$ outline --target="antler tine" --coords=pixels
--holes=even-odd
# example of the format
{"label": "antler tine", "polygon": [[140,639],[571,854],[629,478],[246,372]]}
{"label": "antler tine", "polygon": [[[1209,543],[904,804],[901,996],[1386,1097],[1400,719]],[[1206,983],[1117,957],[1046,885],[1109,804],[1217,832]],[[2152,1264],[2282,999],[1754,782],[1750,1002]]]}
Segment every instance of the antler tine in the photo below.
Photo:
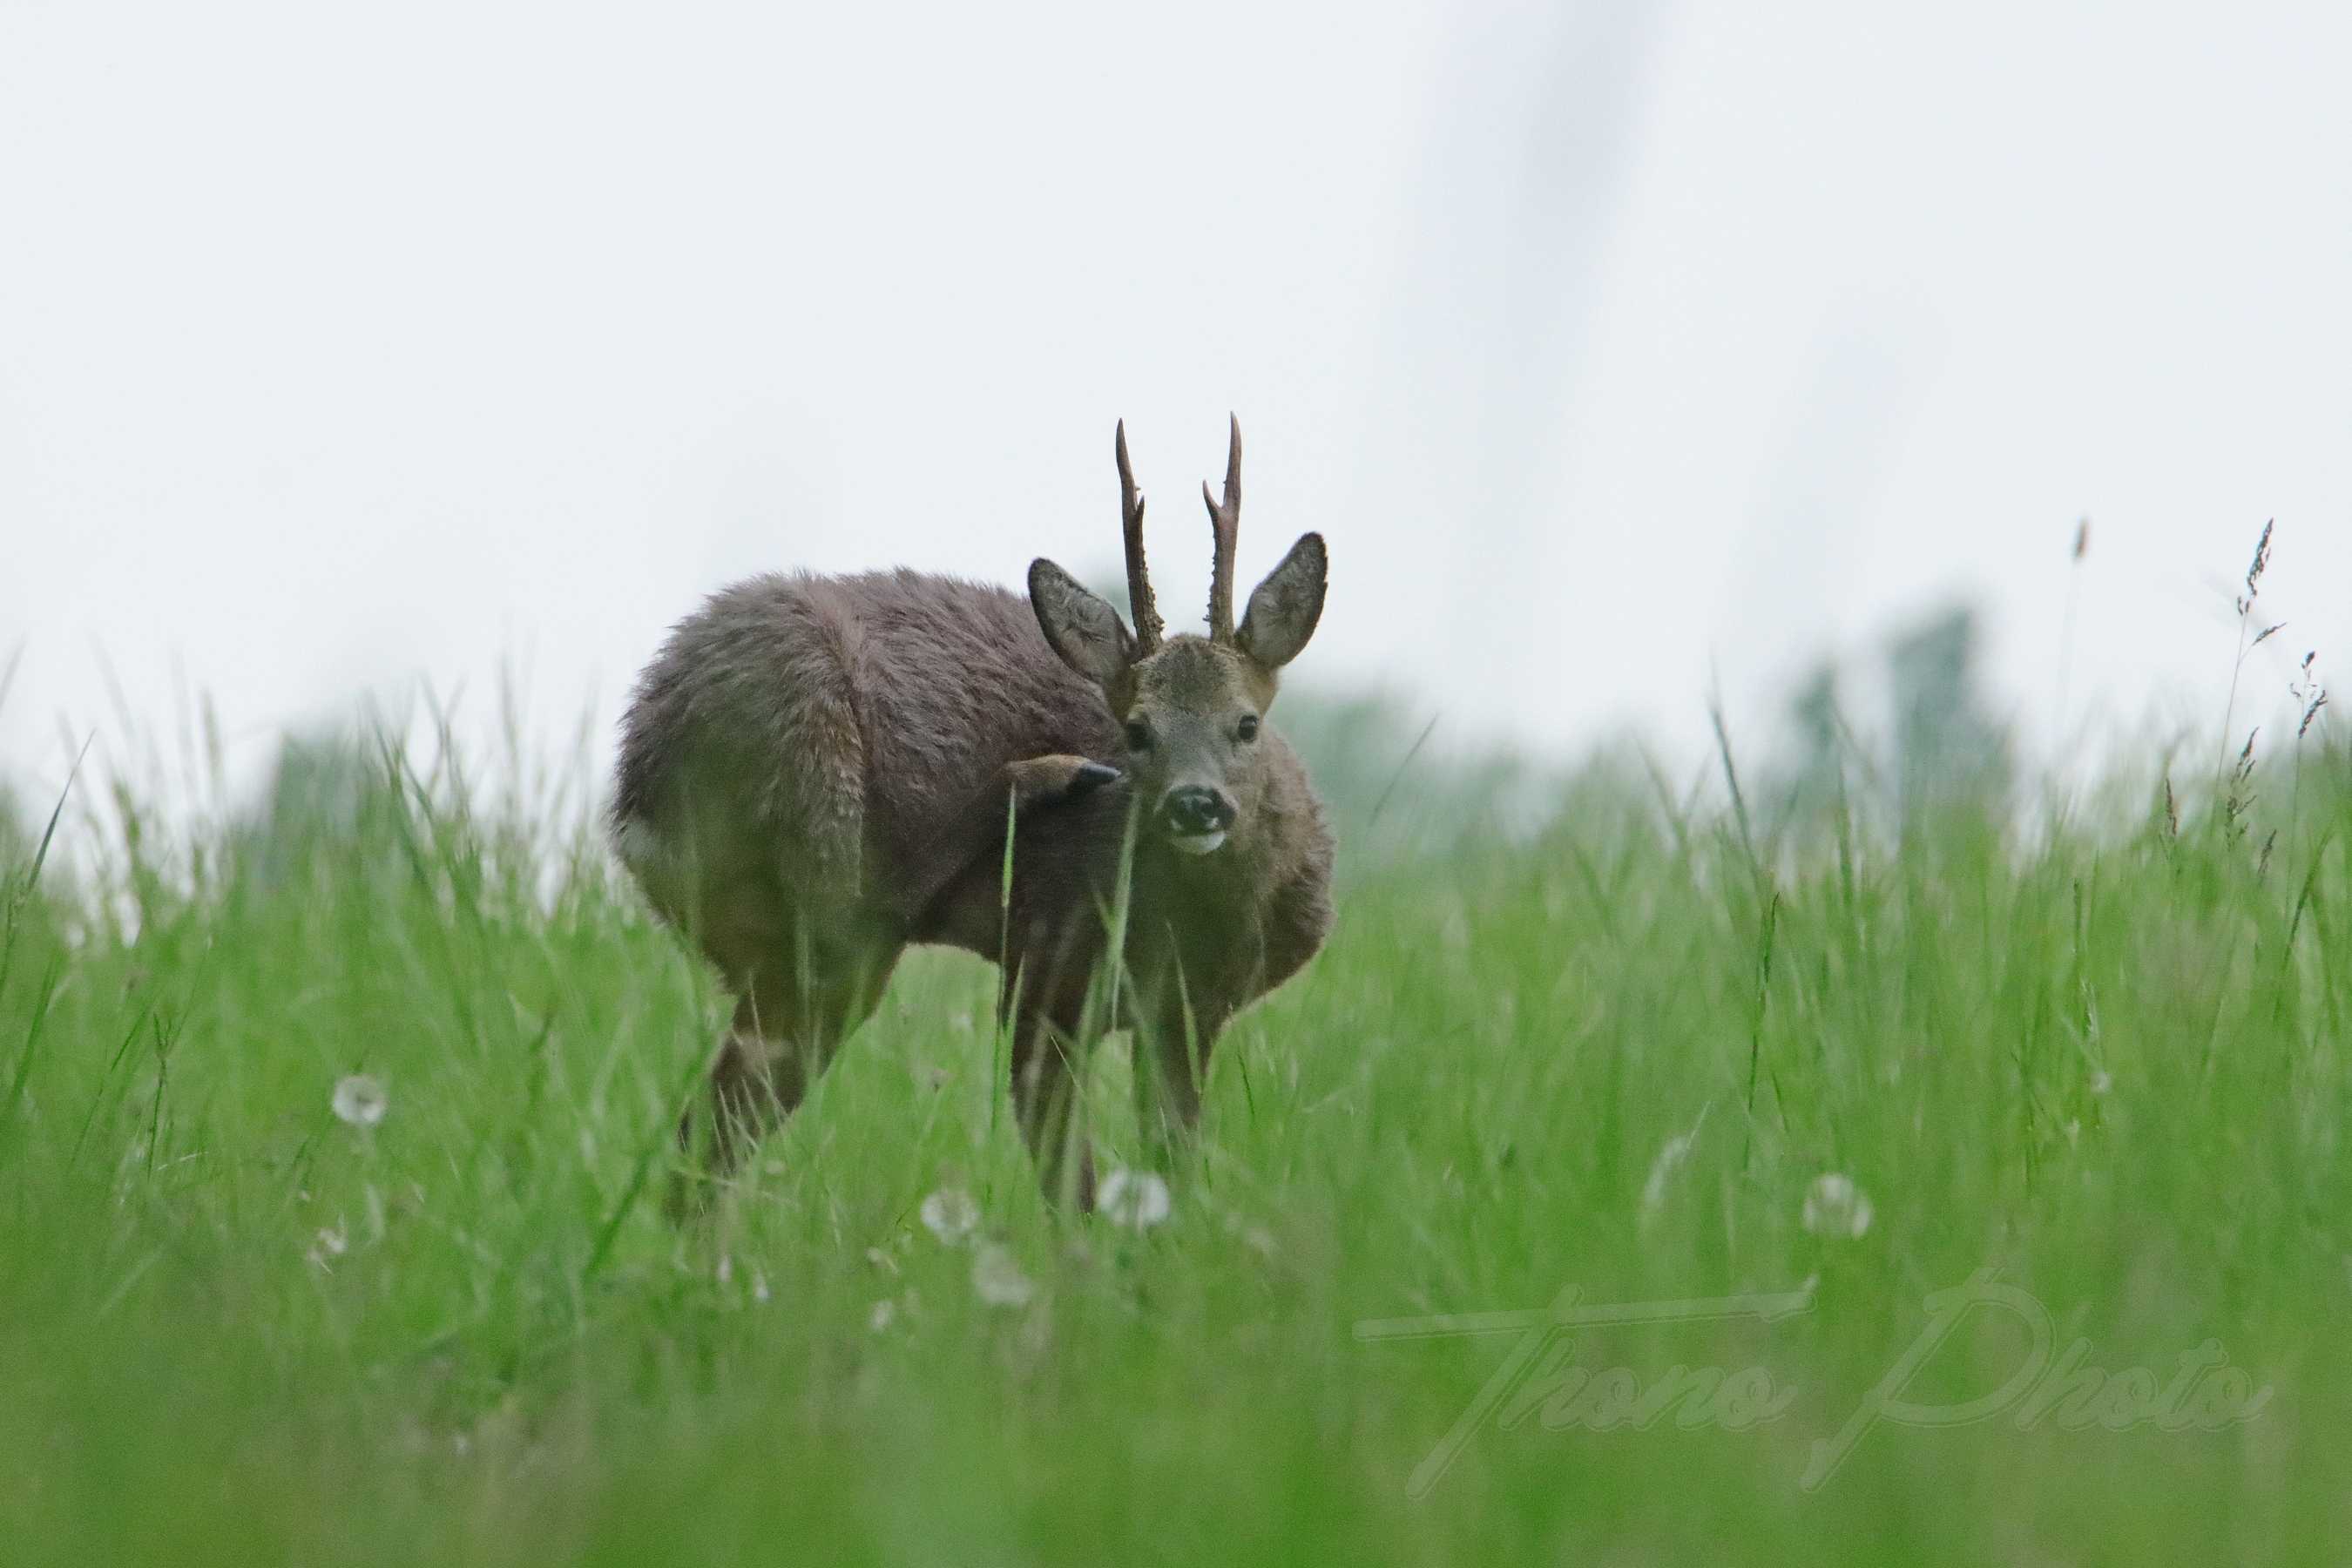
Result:
{"label": "antler tine", "polygon": [[1164,626],[1158,614],[1147,573],[1142,528],[1146,500],[1135,485],[1125,437],[1123,419],[1118,423],[1115,447],[1121,489],[1123,531],[1131,613],[1138,645],[1136,658],[1144,657],[1158,649]]}
{"label": "antler tine", "polygon": [[1237,417],[1229,415],[1231,431],[1228,461],[1222,504],[1213,497],[1206,480],[1202,487],[1213,528],[1213,577],[1209,610],[1210,635],[1213,641],[1231,642],[1234,637],[1233,600],[1241,487],[1242,447]]}

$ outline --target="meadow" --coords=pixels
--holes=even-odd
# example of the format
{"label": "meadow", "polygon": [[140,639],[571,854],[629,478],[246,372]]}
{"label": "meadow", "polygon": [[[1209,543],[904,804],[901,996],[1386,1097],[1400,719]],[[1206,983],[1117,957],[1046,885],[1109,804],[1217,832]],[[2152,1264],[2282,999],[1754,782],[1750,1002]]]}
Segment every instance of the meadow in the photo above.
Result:
{"label": "meadow", "polygon": [[[1196,1156],[1171,1173],[1169,1212],[1058,1217],[1041,1203],[997,1081],[992,970],[955,954],[919,953],[810,1100],[706,1226],[681,1232],[660,1213],[673,1123],[724,1020],[725,1001],[610,868],[581,798],[509,797],[379,742],[258,821],[166,819],[140,788],[86,764],[61,817],[89,852],[42,861],[44,802],[7,846],[0,980],[0,1555],[9,1563],[2337,1562],[2351,1520],[2352,1170],[2345,1041],[2352,993],[2352,763],[2321,728],[2230,765],[2177,756],[2073,799],[1898,798],[1861,767],[1787,809],[1601,764],[1546,787],[1531,819],[1495,826],[1386,757],[1367,787],[1334,795],[1349,860],[1331,946],[1224,1039]],[[1088,1110],[1106,1167],[1136,1157],[1123,1049],[1098,1052]]]}

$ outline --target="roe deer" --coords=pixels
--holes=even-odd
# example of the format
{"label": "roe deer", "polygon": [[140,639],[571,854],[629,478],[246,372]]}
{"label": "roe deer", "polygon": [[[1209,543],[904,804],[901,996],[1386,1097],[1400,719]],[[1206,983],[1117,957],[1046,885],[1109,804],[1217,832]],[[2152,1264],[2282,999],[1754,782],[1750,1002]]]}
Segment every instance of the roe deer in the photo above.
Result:
{"label": "roe deer", "polygon": [[[1026,604],[1003,589],[905,570],[840,577],[765,574],[722,590],[677,626],[642,677],[624,722],[613,823],[620,855],[660,914],[701,947],[738,1000],[709,1082],[709,1174],[723,1177],[757,1137],[793,1110],[847,1034],[869,1014],[907,942],[950,943],[1002,963],[997,1022],[1011,1028],[1011,1094],[1047,1195],[1091,1205],[1092,1159],[1068,1121],[1088,1025],[1132,1030],[1138,1104],[1155,1158],[1194,1129],[1210,1051],[1233,1014],[1295,973],[1320,946],[1329,926],[1333,842],[1298,757],[1263,721],[1283,667],[1308,642],[1324,604],[1328,557],[1319,534],[1306,533],[1232,618],[1242,445],[1234,422],[1222,502],[1203,486],[1214,535],[1208,634],[1164,637],[1145,569],[1140,496],[1119,426],[1116,445],[1133,627],[1049,560],[1032,563]],[[1088,1019],[1087,991],[1117,928],[1124,933],[1118,1015]],[[1009,895],[1002,883],[1008,828],[1013,833]]]}

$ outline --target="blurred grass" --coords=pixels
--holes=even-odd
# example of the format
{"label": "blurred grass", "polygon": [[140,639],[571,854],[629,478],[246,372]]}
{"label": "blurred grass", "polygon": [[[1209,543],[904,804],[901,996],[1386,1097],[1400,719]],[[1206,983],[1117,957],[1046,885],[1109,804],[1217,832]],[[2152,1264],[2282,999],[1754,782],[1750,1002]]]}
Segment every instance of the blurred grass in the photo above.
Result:
{"label": "blurred grass", "polygon": [[[2341,1336],[2352,1280],[2344,1017],[2352,1001],[2352,771],[2315,751],[2253,816],[2147,792],[2026,831],[1963,800],[1894,823],[1851,804],[1753,846],[1727,814],[1677,806],[1602,768],[1563,785],[1548,826],[1510,837],[1478,814],[1492,781],[1397,779],[1412,725],[1384,717],[1314,745],[1354,857],[1332,946],[1225,1038],[1210,1089],[1205,1143],[1166,1225],[1142,1235],[1046,1215],[991,1079],[991,970],[952,954],[920,954],[711,1232],[681,1237],[631,1193],[723,1018],[723,1000],[615,880],[576,816],[482,803],[448,764],[422,774],[393,746],[311,759],[262,821],[167,829],[130,789],[106,794],[106,852],[33,885],[29,833],[9,837],[0,1079],[0,1556],[12,1563],[941,1563],[2333,1561],[2352,1512]],[[1811,1442],[1834,1432],[1926,1325],[1925,1298],[1994,1265],[2103,1367],[2170,1369],[2209,1337],[2273,1396],[2252,1420],[2211,1430],[1878,1426],[1821,1491],[1799,1489]],[[1425,1498],[1406,1482],[1502,1363],[1507,1339],[1358,1343],[1360,1319],[1544,1306],[1570,1283],[1591,1302],[1783,1290],[1811,1282],[1812,1309],[1780,1322],[1650,1324],[1580,1333],[1575,1362],[1655,1381],[1677,1366],[1761,1367],[1790,1405],[1753,1430],[1483,1428]],[[1025,1308],[990,1307],[915,1209],[940,1186],[964,1187],[1039,1290]],[[1971,1319],[1907,1392],[1955,1403],[1998,1385],[2023,1353],[2014,1321]],[[1807,1187],[1827,1171],[1850,1175],[1874,1205],[1863,1237],[1818,1237],[1800,1223]],[[1103,1052],[1093,1117],[1113,1163],[1133,1146],[1120,1052]],[[334,1118],[333,1086],[355,1072],[386,1085],[389,1113],[365,1131]]]}

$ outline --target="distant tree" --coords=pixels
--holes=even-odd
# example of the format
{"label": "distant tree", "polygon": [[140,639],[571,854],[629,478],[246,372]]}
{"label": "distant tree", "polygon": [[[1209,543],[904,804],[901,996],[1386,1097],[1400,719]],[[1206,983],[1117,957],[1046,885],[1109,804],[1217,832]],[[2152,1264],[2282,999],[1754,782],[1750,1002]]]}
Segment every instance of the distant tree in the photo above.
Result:
{"label": "distant tree", "polygon": [[12,871],[29,858],[35,840],[26,825],[13,791],[5,782],[0,782],[0,876]]}
{"label": "distant tree", "polygon": [[1778,821],[1804,833],[1830,822],[1841,798],[1874,801],[1899,818],[1962,803],[1998,814],[2007,807],[2013,773],[2013,748],[2007,728],[1994,718],[1982,689],[1979,620],[1972,607],[1947,607],[1896,633],[1884,644],[1885,725],[1858,723],[1845,695],[1849,670],[1832,657],[1822,657],[1790,692],[1784,711],[1779,767],[1769,773],[1760,795],[1778,814]]}
{"label": "distant tree", "polygon": [[320,858],[345,855],[367,836],[365,830],[390,790],[382,765],[364,750],[352,731],[331,731],[285,738],[269,780],[256,803],[240,815],[230,835],[234,853],[245,871],[268,884],[281,884],[303,875]]}
{"label": "distant tree", "polygon": [[2006,800],[2012,773],[2011,743],[2005,727],[1991,716],[1980,692],[1979,626],[1974,609],[1960,605],[1939,612],[1892,639],[1887,658],[1893,694],[1895,777],[1906,813],[1939,804],[1968,800],[1996,805]]}
{"label": "distant tree", "polygon": [[1795,756],[1770,793],[1781,815],[1790,818],[1814,818],[1833,805],[1839,795],[1843,765],[1839,678],[1835,660],[1823,656],[1792,693],[1785,714]]}

